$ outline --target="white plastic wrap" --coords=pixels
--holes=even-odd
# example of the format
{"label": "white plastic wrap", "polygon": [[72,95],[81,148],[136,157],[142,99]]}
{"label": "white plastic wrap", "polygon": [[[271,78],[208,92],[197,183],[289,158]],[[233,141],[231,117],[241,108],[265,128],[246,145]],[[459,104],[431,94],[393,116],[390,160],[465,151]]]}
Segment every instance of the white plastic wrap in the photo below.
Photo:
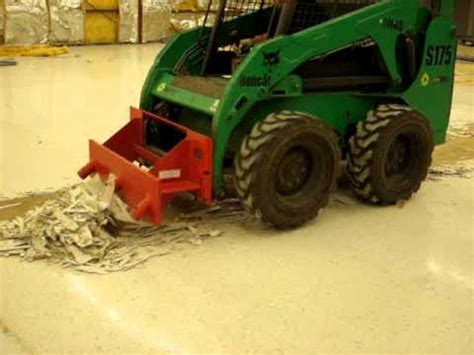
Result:
{"label": "white plastic wrap", "polygon": [[50,42],[55,43],[80,44],[84,42],[84,12],[82,0],[49,0],[50,14]]}
{"label": "white plastic wrap", "polygon": [[170,35],[171,3],[167,0],[142,0],[142,41],[145,43],[160,40]]}
{"label": "white plastic wrap", "polygon": [[119,43],[138,43],[138,0],[120,0],[119,3],[120,20],[119,31]]}
{"label": "white plastic wrap", "polygon": [[37,44],[46,43],[48,39],[49,27],[49,18],[46,0],[6,0],[5,8],[6,10],[5,37],[5,42],[8,44]]}

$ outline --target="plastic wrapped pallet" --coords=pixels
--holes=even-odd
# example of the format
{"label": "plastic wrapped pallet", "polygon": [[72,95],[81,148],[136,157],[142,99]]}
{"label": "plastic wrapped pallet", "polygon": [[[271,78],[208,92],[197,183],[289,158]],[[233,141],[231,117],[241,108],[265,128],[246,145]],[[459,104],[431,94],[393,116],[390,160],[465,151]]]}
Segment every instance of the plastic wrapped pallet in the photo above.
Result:
{"label": "plastic wrapped pallet", "polygon": [[171,31],[170,21],[171,17],[171,3],[167,0],[142,0],[142,40],[145,44],[147,42],[158,41],[170,35]]}
{"label": "plastic wrapped pallet", "polygon": [[82,0],[49,0],[50,16],[50,42],[53,43],[79,44],[84,43],[84,12]]}
{"label": "plastic wrapped pallet", "polygon": [[5,3],[6,16],[5,29],[5,42],[8,44],[33,44],[46,43],[48,39],[49,27],[49,17],[47,4],[46,0],[6,0]]}
{"label": "plastic wrapped pallet", "polygon": [[138,0],[120,0],[119,7],[120,18],[119,27],[119,43],[137,43],[139,38],[138,31]]}

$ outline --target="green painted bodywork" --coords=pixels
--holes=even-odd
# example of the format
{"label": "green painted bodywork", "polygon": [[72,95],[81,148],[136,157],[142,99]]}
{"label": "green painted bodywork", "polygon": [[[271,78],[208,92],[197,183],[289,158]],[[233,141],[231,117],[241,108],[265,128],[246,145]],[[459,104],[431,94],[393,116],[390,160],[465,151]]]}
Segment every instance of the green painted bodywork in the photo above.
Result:
{"label": "green painted bodywork", "polygon": [[[285,110],[292,110],[309,113],[328,123],[342,136],[359,121],[365,118],[367,112],[380,103],[400,102],[405,103],[419,112],[429,120],[435,142],[439,144],[444,142],[450,114],[456,45],[454,24],[452,20],[454,0],[442,1],[439,12],[433,15],[416,0],[385,0],[290,35],[276,37],[254,47],[234,72],[219,95],[204,95],[197,90],[186,89],[174,84],[178,75],[200,76],[205,46],[196,45],[200,39],[209,34],[210,28],[197,28],[178,35],[171,39],[157,57],[144,84],[141,99],[141,109],[152,111],[157,103],[164,101],[175,103],[185,108],[179,122],[214,138],[214,192],[222,190],[224,158],[227,153],[237,150],[243,137],[248,132],[254,123],[265,118],[270,113]],[[337,50],[370,39],[378,46],[391,83],[381,91],[339,91],[303,92],[302,79],[294,72],[302,63]],[[271,14],[271,8],[252,14],[246,15],[222,24],[217,39],[219,47],[235,42],[236,38],[245,39],[266,31],[263,25]],[[399,39],[402,34],[420,35],[423,39],[416,43],[422,55],[415,78],[407,86],[403,81],[403,70],[397,52]],[[452,47],[452,53],[443,57],[442,63],[434,65],[431,51],[434,46]],[[279,52],[279,63],[272,65],[265,63],[264,54]],[[264,77],[260,85],[243,86],[242,79],[251,77]],[[400,26],[386,25],[395,19]],[[203,76],[201,80],[213,80]]]}

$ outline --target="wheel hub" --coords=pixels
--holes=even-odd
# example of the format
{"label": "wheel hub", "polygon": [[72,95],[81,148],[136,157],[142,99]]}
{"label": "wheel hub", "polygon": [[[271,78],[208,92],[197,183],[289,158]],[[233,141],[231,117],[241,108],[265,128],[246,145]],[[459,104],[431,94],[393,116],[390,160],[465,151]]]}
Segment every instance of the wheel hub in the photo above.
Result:
{"label": "wheel hub", "polygon": [[293,195],[302,189],[309,177],[312,166],[311,156],[304,148],[292,148],[282,158],[279,164],[276,177],[276,185],[277,191],[283,195]]}
{"label": "wheel hub", "polygon": [[413,157],[411,157],[410,147],[412,143],[412,138],[411,140],[409,136],[401,135],[396,137],[390,146],[385,163],[385,173],[387,177],[398,175],[402,175],[408,172],[410,168],[410,164]]}

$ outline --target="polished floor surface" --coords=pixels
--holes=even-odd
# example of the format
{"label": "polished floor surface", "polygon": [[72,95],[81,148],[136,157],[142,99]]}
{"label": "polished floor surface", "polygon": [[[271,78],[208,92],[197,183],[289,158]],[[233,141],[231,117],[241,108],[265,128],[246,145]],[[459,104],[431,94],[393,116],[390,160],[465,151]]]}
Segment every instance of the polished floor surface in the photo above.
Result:
{"label": "polished floor surface", "polygon": [[[0,353],[113,354],[181,352],[188,353],[425,353],[466,354],[474,352],[474,258],[473,229],[474,186],[472,178],[454,176],[426,182],[414,199],[402,206],[375,208],[350,199],[334,200],[318,219],[295,231],[280,233],[253,224],[223,223],[225,234],[198,247],[189,247],[167,256],[155,259],[131,271],[103,276],[80,274],[43,262],[28,263],[13,259],[0,259]],[[126,121],[128,105],[137,103],[143,78],[160,45],[74,48],[69,56],[46,59],[21,59],[17,67],[0,68],[0,195],[15,196],[21,193],[56,188],[75,182],[75,171],[87,158],[87,137],[103,140]],[[456,84],[452,122],[465,133],[450,136],[448,143],[437,150],[435,164],[461,164],[474,169],[474,139],[468,130],[473,127],[474,88],[472,78]],[[469,78],[472,65],[460,65],[464,79]]]}

